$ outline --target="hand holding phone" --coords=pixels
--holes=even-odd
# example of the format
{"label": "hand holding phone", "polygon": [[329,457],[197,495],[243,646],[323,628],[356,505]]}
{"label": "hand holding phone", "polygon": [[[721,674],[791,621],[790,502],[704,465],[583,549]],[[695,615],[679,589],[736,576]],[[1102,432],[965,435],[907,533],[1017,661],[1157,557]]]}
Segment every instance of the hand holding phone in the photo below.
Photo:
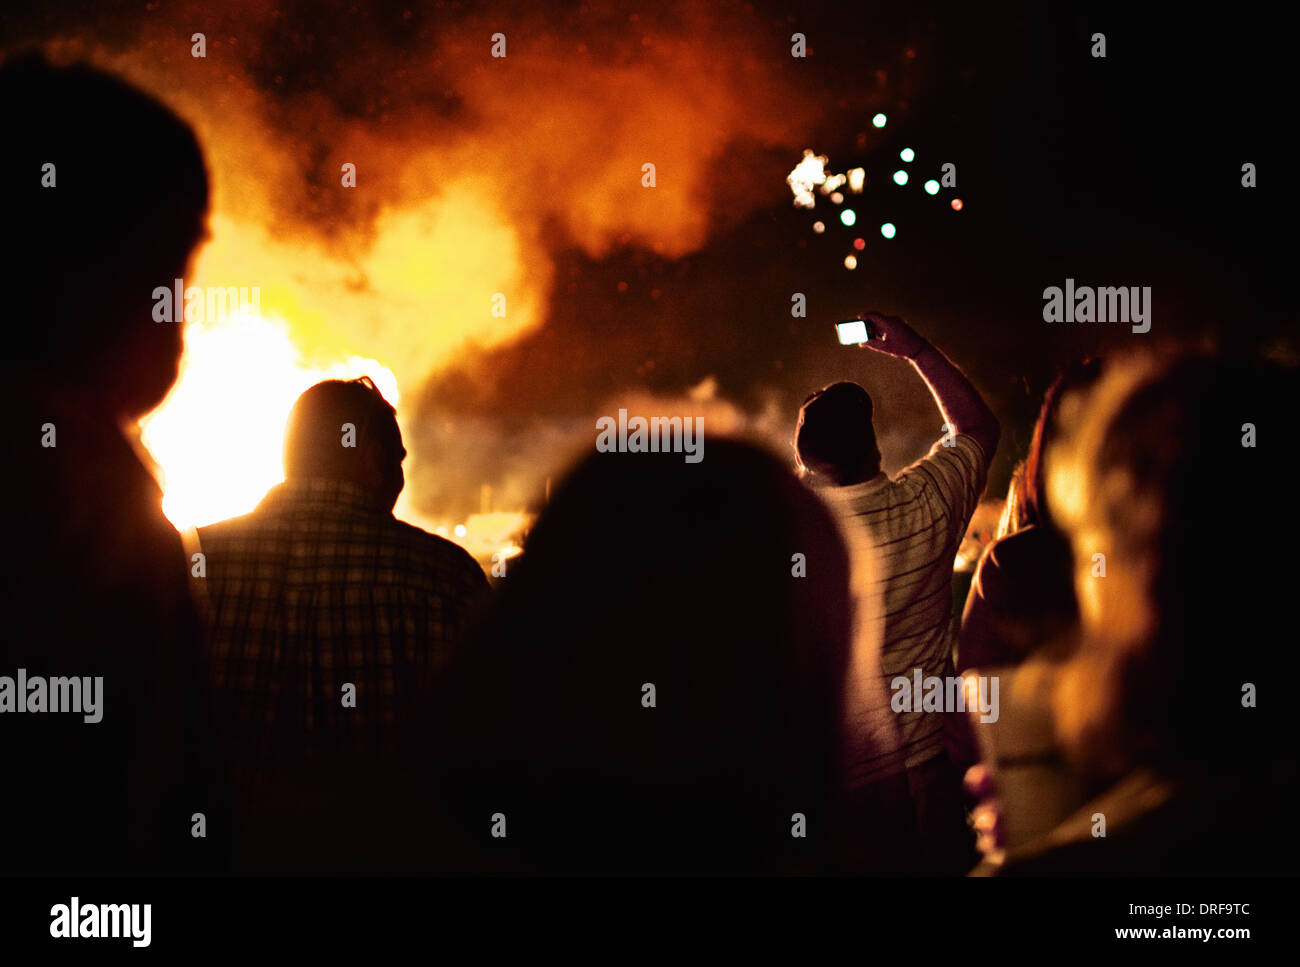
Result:
{"label": "hand holding phone", "polygon": [[861,319],[856,319],[835,323],[840,345],[860,345],[868,342],[871,337],[865,321]]}
{"label": "hand holding phone", "polygon": [[871,337],[869,344],[870,348],[882,353],[904,359],[914,359],[927,345],[926,340],[913,330],[901,317],[875,312],[865,312],[860,316],[867,324]]}

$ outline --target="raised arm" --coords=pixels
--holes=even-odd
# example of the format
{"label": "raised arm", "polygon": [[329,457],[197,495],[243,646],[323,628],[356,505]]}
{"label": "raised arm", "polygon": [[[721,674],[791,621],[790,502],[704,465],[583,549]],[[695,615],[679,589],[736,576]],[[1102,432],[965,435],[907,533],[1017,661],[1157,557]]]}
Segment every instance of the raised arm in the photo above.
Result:
{"label": "raised arm", "polygon": [[871,331],[871,339],[864,345],[877,351],[911,361],[927,384],[953,434],[967,434],[979,443],[988,461],[992,460],[1000,434],[999,422],[975,388],[958,367],[938,349],[914,331],[902,318],[870,312],[863,315]]}

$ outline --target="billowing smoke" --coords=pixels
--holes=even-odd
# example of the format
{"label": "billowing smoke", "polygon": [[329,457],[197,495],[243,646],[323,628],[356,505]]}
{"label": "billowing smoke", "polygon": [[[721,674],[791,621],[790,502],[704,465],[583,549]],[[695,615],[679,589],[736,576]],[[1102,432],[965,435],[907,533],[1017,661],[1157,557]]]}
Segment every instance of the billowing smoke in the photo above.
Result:
{"label": "billowing smoke", "polygon": [[[597,14],[574,4],[553,10],[452,14],[436,3],[380,10],[235,2],[220,6],[167,3],[144,17],[63,36],[54,47],[111,67],[163,98],[198,127],[216,183],[212,238],[193,270],[197,285],[260,285],[262,315],[284,319],[303,358],[326,365],[351,355],[377,359],[396,374],[410,451],[408,508],[421,521],[448,520],[480,506],[485,483],[498,507],[514,505],[539,485],[588,418],[510,413],[509,386],[469,420],[418,407],[424,389],[449,363],[513,340],[545,324],[555,281],[555,251],[572,248],[597,261],[615,248],[635,247],[671,260],[704,246],[720,212],[732,219],[779,197],[779,185],[757,182],[728,153],[737,144],[787,148],[800,144],[818,98],[778,65],[791,62],[789,24],[767,22],[739,5],[677,4],[652,14]],[[444,461],[485,449],[472,474],[496,463],[495,477],[469,480]],[[193,57],[196,32],[203,33],[206,57]],[[345,187],[344,165],[355,165],[355,187]],[[231,373],[230,393],[240,392],[239,373]]]}

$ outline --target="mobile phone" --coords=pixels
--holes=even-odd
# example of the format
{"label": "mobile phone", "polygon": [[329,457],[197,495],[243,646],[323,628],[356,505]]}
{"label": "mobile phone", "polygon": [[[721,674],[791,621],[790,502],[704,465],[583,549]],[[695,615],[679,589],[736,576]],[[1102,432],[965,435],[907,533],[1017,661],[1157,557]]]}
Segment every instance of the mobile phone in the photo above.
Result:
{"label": "mobile phone", "polygon": [[858,319],[836,323],[836,328],[840,344],[845,345],[855,345],[869,341],[870,337],[865,320]]}

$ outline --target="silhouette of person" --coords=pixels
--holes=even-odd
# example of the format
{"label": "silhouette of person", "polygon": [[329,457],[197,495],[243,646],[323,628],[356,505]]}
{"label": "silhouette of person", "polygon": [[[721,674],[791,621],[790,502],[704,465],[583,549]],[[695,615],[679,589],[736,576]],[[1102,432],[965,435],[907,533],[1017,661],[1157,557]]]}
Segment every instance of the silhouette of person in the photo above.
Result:
{"label": "silhouette of person", "polygon": [[[880,626],[878,661],[881,686],[873,693],[859,689],[860,708],[850,708],[851,718],[860,722],[860,749],[851,754],[850,785],[859,792],[863,818],[888,828],[887,843],[897,850],[900,871],[963,872],[975,861],[961,794],[961,769],[949,755],[952,709],[935,713],[915,705],[898,709],[891,683],[898,678],[946,678],[953,675],[952,577],[955,556],[979,499],[1000,433],[998,420],[960,369],[898,317],[866,312],[871,337],[864,346],[909,361],[927,383],[943,415],[947,431],[926,456],[892,478],[883,471],[873,423],[874,407],[869,393],[857,383],[839,382],[813,394],[801,407],[794,443],[800,470],[837,511],[857,557],[874,556],[874,566],[856,569],[868,582],[858,593]],[[886,713],[869,705],[887,695],[890,702]]]}
{"label": "silhouette of person", "polygon": [[[128,873],[207,868],[220,861],[221,809],[212,784],[221,782],[209,739],[200,671],[201,627],[189,589],[189,570],[179,535],[162,514],[160,489],[138,454],[136,422],[163,399],[176,377],[182,346],[181,329],[151,318],[153,288],[180,276],[205,233],[209,179],[192,129],[156,100],[108,74],[86,65],[56,66],[37,53],[25,53],[0,65],[0,112],[7,134],[0,179],[9,245],[0,267],[10,320],[5,336],[3,394],[20,459],[3,478],[8,537],[0,568],[0,606],[6,618],[1,647],[0,686],[0,758],[10,778],[0,799],[0,824],[8,833],[0,867],[6,873]],[[57,688],[61,709],[97,703],[99,720],[53,708]]]}
{"label": "silhouette of person", "polygon": [[[1297,768],[1288,698],[1298,664],[1289,639],[1293,574],[1284,557],[1300,536],[1294,516],[1286,511],[1293,474],[1287,413],[1294,397],[1295,370],[1243,359],[1141,354],[1114,359],[1081,407],[1078,392],[1061,404],[1079,414],[1049,450],[1046,479],[1053,517],[1070,540],[1081,631],[1079,645],[1063,663],[1035,654],[1016,673],[1046,681],[1053,736],[1088,800],[1040,835],[1008,837],[1001,873],[1026,875],[1228,875],[1293,873],[1300,851],[1295,825]],[[1033,782],[981,814],[982,847],[993,853],[1022,816],[1052,815],[1056,790]],[[1224,492],[1229,481],[1250,491],[1248,511],[1236,506]],[[1000,763],[993,762],[991,780],[981,776],[982,794],[992,793]]]}
{"label": "silhouette of person", "polygon": [[1077,621],[1077,607],[1073,591],[1068,540],[1052,522],[1046,490],[1046,451],[1060,431],[1059,401],[1069,392],[1092,385],[1101,373],[1101,360],[1093,359],[1070,366],[1057,377],[1045,395],[1023,471],[1013,483],[1007,502],[1015,505],[1014,518],[1007,521],[1009,532],[990,545],[979,561],[964,609],[956,664],[959,672],[975,667],[992,667],[1017,663],[1036,649],[1064,642]]}
{"label": "silhouette of person", "polygon": [[428,712],[432,683],[489,591],[484,572],[465,549],[394,518],[392,509],[403,487],[404,449],[394,410],[368,378],[319,382],[301,395],[288,418],[284,448],[285,482],[272,489],[252,513],[200,529],[211,609],[211,667],[221,723],[229,731],[236,755],[237,863],[251,868],[376,870],[419,867],[426,753],[413,748]]}
{"label": "silhouette of person", "polygon": [[701,464],[686,464],[678,453],[595,453],[580,462],[558,487],[531,533],[523,560],[504,583],[497,608],[447,675],[442,734],[461,737],[444,752],[443,782],[454,812],[490,867],[549,873],[768,873],[821,871],[834,864],[841,776],[841,715],[852,620],[847,552],[829,510],[772,457],[738,441],[715,440]]}

